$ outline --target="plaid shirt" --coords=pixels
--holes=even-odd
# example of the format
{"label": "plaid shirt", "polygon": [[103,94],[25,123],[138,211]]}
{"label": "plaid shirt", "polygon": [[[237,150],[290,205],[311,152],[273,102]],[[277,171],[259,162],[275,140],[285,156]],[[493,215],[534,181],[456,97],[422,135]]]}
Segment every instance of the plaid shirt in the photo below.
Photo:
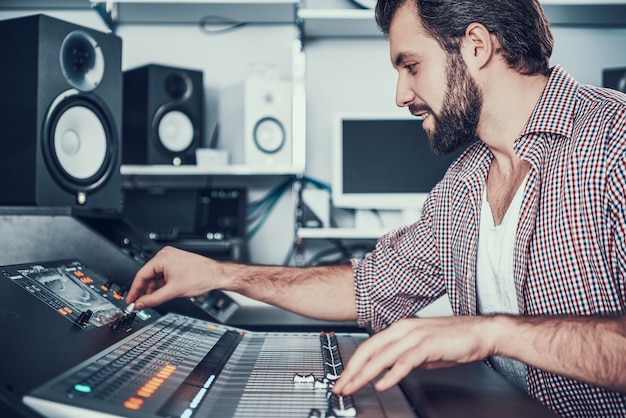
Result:
{"label": "plaid shirt", "polygon": [[[616,91],[579,84],[559,66],[553,69],[547,85],[527,125],[515,142],[515,150],[519,157],[531,164],[517,229],[514,256],[514,272],[520,313],[527,315],[580,315],[624,314],[626,307],[626,96]],[[447,292],[455,315],[477,315],[476,268],[481,197],[493,155],[482,142],[477,142],[461,155],[431,192],[423,208],[421,219],[413,225],[400,228],[380,238],[375,249],[362,260],[353,260],[359,322],[362,326],[369,325],[378,330],[401,318],[412,316],[421,308]],[[530,394],[558,413],[568,417],[609,417],[626,416],[626,396],[528,366],[527,379]]]}

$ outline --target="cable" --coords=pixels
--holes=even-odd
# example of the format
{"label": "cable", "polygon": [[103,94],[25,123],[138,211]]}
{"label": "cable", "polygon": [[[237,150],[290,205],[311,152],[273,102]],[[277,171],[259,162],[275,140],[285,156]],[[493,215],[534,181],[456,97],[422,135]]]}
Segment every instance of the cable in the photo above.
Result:
{"label": "cable", "polygon": [[275,206],[281,197],[294,180],[289,178],[271,190],[262,198],[258,201],[251,204],[247,211],[247,220],[249,224],[256,223],[254,226],[251,226],[246,235],[249,240],[254,236],[269,217]]}
{"label": "cable", "polygon": [[323,182],[319,180],[305,175],[303,179],[306,183],[310,183],[321,189],[327,190],[330,191],[332,190],[330,185],[327,183]]}
{"label": "cable", "polygon": [[290,265],[296,251],[296,247],[295,244],[293,245],[291,245],[290,248],[285,257],[282,264],[284,266],[288,266]]}
{"label": "cable", "polygon": [[373,208],[369,210],[377,217],[380,227],[384,228],[385,226],[385,224],[381,214],[379,210],[374,208]]}
{"label": "cable", "polygon": [[260,212],[268,205],[275,200],[276,200],[283,194],[287,187],[293,183],[293,179],[289,178],[269,191],[267,194],[258,200],[249,204],[245,214],[247,218],[252,221],[260,216]]}
{"label": "cable", "polygon": [[247,23],[241,22],[236,21],[228,18],[217,16],[208,15],[200,19],[199,24],[200,30],[204,33],[210,35],[226,33],[242,27],[248,24]]}

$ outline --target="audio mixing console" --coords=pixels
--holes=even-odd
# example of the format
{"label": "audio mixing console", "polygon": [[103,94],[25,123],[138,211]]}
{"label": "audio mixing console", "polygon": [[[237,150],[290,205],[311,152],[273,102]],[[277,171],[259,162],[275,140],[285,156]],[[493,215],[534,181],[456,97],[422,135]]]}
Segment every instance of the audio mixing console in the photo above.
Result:
{"label": "audio mixing console", "polygon": [[397,416],[415,416],[400,392],[375,393],[371,388],[351,397],[341,397],[331,394],[330,388],[341,372],[344,357],[348,358],[362,337],[357,335],[297,333],[285,334],[246,332],[175,314],[168,314],[156,322],[40,387],[25,397],[25,403],[48,416],[65,417],[84,417],[87,411],[97,411],[115,416],[142,417],[259,417],[264,416],[292,418],[297,417],[390,417],[388,410],[392,408]]}
{"label": "audio mixing console", "polygon": [[[60,319],[46,325],[58,329],[57,337],[67,347],[66,356],[81,346],[92,346],[91,355],[79,355],[71,367],[55,371],[35,387],[26,390],[22,397],[25,404],[47,417],[85,417],[88,413],[96,416],[141,417],[184,417],[205,416],[228,417],[357,417],[415,416],[412,408],[398,387],[379,394],[369,387],[350,397],[332,395],[331,388],[343,369],[343,365],[367,334],[322,332],[286,333],[250,331],[173,313],[161,315],[152,310],[134,311],[125,309],[124,289],[75,260],[22,264],[2,268],[6,287],[28,295],[30,304],[40,309],[39,318],[54,317]],[[47,356],[60,357],[52,349]],[[36,323],[31,332],[38,332]]]}
{"label": "audio mixing console", "polygon": [[506,416],[516,418],[555,416],[552,412],[517,389],[483,363],[476,363],[442,371],[413,371],[397,387],[378,393],[370,384],[352,396],[340,397],[331,393],[332,386],[358,346],[369,334],[358,332],[270,332],[246,329],[176,313],[163,314],[151,309],[136,311],[125,304],[125,286],[90,269],[78,260],[65,260],[0,266],[0,333],[5,338],[0,347],[0,416],[36,418],[132,417],[220,417],[325,418],[354,416],[362,418],[399,417],[452,417],[489,418]]}

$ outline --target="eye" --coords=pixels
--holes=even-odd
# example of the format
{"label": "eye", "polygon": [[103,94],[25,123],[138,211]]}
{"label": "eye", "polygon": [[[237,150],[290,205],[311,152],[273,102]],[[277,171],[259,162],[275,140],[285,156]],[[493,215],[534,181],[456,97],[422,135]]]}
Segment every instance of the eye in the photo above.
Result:
{"label": "eye", "polygon": [[406,64],[402,67],[405,69],[411,74],[415,74],[416,72],[416,68],[417,64],[413,63],[411,64]]}

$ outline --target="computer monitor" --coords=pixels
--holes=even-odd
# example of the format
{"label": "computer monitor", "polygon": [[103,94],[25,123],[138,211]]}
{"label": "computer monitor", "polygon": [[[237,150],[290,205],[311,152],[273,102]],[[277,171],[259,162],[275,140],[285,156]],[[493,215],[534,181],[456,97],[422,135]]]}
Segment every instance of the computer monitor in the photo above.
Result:
{"label": "computer monitor", "polygon": [[461,151],[445,156],[436,155],[431,149],[426,134],[421,125],[423,119],[411,116],[368,114],[338,114],[334,123],[332,197],[333,205],[339,208],[418,211],[422,208],[427,195],[433,187],[442,177],[453,160],[459,155]]}

